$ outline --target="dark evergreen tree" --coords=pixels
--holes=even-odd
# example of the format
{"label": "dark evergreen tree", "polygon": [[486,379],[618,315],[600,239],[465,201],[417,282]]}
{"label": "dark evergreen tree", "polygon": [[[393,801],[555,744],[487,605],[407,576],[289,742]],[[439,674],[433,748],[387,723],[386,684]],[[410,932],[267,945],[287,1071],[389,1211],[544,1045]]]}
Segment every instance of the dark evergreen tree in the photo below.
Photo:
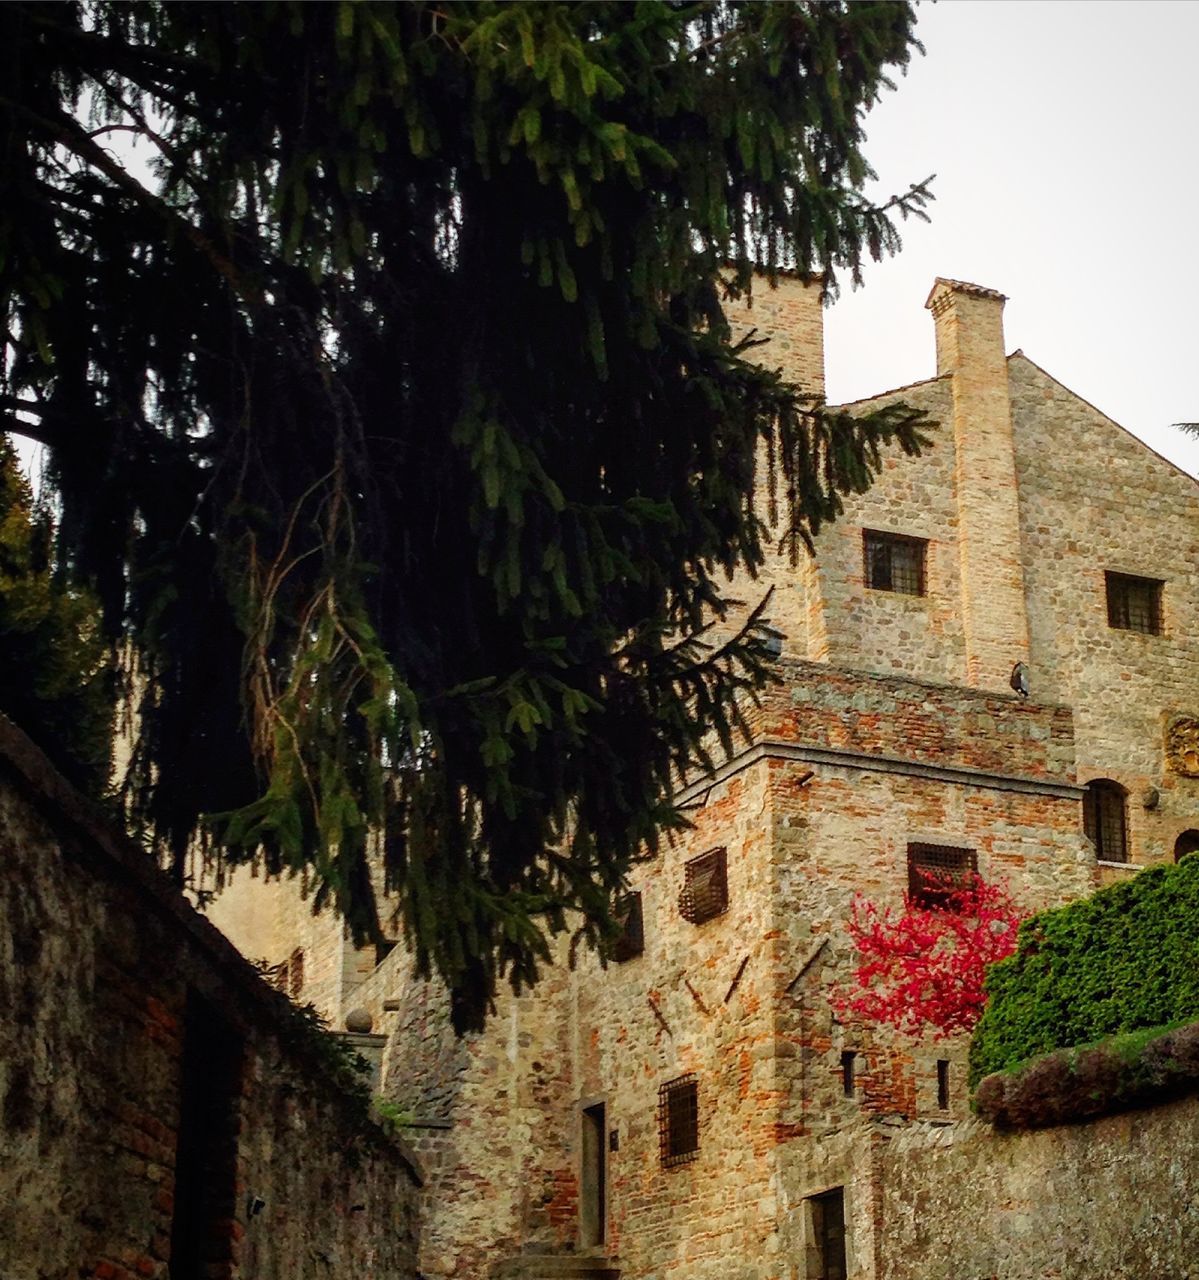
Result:
{"label": "dark evergreen tree", "polygon": [[71,587],[53,567],[53,532],[48,512],[38,509],[11,446],[0,441],[0,711],[22,727],[71,781],[97,797],[108,787],[113,719],[113,673],[97,603],[84,591]]}
{"label": "dark evergreen tree", "polygon": [[[8,350],[3,390],[12,428],[46,442],[62,507],[61,557],[99,591],[110,636],[130,638],[138,655],[139,738],[128,789],[131,809],[177,866],[207,813],[224,857],[264,856],[272,868],[307,868],[362,937],[378,931],[367,860],[368,831],[384,832],[387,869],[420,964],[447,978],[460,1026],[478,1025],[500,977],[532,982],[551,936],[581,918],[591,940],[611,928],[609,908],[633,859],[683,822],[669,797],[678,775],[705,763],[704,734],[729,742],[738,696],[767,678],[756,625],[714,650],[702,629],[727,610],[727,574],[760,566],[769,549],[750,497],[763,444],[792,554],[877,471],[880,445],[918,448],[920,415],[895,407],[857,419],[829,411],[733,344],[723,307],[750,289],[753,270],[822,272],[828,285],[899,245],[893,219],[923,209],[923,185],[879,208],[864,198],[863,115],[914,48],[912,7],[903,3],[185,3],[19,0],[0,7],[0,274]],[[114,148],[134,137],[154,158],[144,181]]]}

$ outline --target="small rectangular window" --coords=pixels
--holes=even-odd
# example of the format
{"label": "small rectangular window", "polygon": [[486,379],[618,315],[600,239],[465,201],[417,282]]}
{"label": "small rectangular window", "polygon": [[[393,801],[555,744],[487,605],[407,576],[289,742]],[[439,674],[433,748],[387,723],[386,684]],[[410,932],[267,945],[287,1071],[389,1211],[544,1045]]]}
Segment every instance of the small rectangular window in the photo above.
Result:
{"label": "small rectangular window", "polygon": [[679,901],[679,910],[683,918],[694,924],[699,924],[722,914],[728,909],[727,864],[726,849],[718,848],[690,860],[685,865],[685,882]]}
{"label": "small rectangular window", "polygon": [[302,948],[296,948],[291,955],[287,963],[287,994],[293,999],[298,999],[304,988],[304,952]]}
{"label": "small rectangular window", "polygon": [[1110,572],[1105,574],[1109,626],[1115,629],[1129,630],[1147,634],[1161,634],[1163,630],[1162,603],[1163,581]]}
{"label": "small rectangular window", "polygon": [[925,568],[927,542],[921,539],[870,530],[863,530],[865,583],[868,588],[918,596],[926,595]]}
{"label": "small rectangular window", "polygon": [[805,1270],[806,1280],[846,1280],[847,1272],[846,1241],[843,1188],[837,1188],[807,1199],[809,1224],[808,1237],[808,1258]]}
{"label": "small rectangular window", "polygon": [[856,1078],[856,1052],[851,1050],[842,1051],[841,1058],[842,1088],[845,1096],[852,1098],[855,1092]]}
{"label": "small rectangular window", "polygon": [[644,950],[644,936],[641,892],[632,892],[624,897],[617,905],[614,914],[615,918],[622,925],[622,931],[611,945],[610,954],[613,961],[624,962],[642,954]]}
{"label": "small rectangular window", "polygon": [[698,1121],[698,1085],[694,1075],[689,1074],[660,1085],[658,1110],[661,1164],[665,1167],[671,1167],[693,1160],[697,1155],[699,1146]]}
{"label": "small rectangular window", "polygon": [[908,846],[908,894],[917,906],[934,908],[946,906],[954,893],[968,887],[977,873],[977,852],[972,849],[911,842]]}
{"label": "small rectangular window", "polygon": [[937,1060],[937,1107],[942,1110],[948,1110],[950,1103],[949,1080],[949,1070],[950,1064],[948,1060]]}

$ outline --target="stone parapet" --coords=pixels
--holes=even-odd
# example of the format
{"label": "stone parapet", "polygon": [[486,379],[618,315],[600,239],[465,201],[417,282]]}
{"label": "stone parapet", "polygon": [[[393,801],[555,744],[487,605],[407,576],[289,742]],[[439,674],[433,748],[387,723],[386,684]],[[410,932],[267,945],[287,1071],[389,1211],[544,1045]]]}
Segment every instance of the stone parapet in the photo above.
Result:
{"label": "stone parapet", "polygon": [[779,662],[779,682],[766,690],[759,706],[747,710],[751,743],[772,741],[836,751],[859,757],[898,760],[1009,777],[1073,784],[1075,767],[1072,711],[1068,707],[1045,705],[1006,695],[957,686],[937,685],[898,676],[831,668],[825,664],[786,660]]}

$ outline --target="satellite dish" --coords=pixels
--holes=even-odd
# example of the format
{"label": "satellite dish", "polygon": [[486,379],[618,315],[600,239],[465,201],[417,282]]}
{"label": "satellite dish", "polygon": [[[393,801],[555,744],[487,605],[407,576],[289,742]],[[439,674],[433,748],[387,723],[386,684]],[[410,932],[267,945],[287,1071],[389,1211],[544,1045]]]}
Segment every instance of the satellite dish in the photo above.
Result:
{"label": "satellite dish", "polygon": [[1011,688],[1022,698],[1027,698],[1029,694],[1029,668],[1024,662],[1018,661],[1013,667],[1010,680]]}

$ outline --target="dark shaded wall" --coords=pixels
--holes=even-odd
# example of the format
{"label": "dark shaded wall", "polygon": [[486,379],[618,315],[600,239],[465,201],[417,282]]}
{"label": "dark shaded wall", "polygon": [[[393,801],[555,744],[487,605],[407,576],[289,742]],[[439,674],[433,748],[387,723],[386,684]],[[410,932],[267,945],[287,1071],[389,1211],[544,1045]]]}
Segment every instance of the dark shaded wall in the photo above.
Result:
{"label": "dark shaded wall", "polygon": [[319,1049],[296,1031],[287,1004],[150,864],[142,850],[109,828],[13,725],[0,721],[0,1272],[4,1280],[253,1278],[259,1280],[352,1276],[357,1280],[408,1280],[416,1275],[418,1170],[410,1154],[351,1105]]}

